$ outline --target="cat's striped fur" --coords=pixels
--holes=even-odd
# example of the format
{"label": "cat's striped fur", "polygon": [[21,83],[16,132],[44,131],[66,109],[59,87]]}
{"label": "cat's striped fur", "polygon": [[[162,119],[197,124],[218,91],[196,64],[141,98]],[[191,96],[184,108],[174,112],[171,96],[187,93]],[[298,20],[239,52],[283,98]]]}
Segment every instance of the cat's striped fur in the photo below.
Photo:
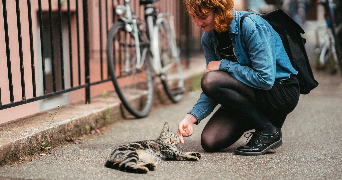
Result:
{"label": "cat's striped fur", "polygon": [[201,154],[197,152],[187,152],[185,153],[178,150],[177,146],[180,142],[179,138],[177,134],[169,130],[169,126],[167,122],[166,122],[160,135],[158,139],[154,140],[147,140],[131,143],[117,147],[111,154],[106,163],[105,166],[111,168],[118,169],[124,171],[138,173],[147,173],[150,169],[151,171],[155,170],[157,164],[162,160],[168,160],[191,161],[196,161],[201,158]]}

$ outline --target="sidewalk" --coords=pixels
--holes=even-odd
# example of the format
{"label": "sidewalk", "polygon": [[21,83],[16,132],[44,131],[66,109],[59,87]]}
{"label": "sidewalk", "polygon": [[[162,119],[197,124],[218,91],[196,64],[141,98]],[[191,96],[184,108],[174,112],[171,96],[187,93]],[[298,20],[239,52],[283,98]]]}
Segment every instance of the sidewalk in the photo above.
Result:
{"label": "sidewalk", "polygon": [[[101,96],[91,99],[91,104],[71,104],[32,116],[0,125],[0,166],[13,162],[19,162],[31,159],[31,155],[36,155],[50,149],[61,145],[67,143],[67,141],[77,143],[77,139],[84,135],[97,133],[98,129],[126,118],[133,118],[121,105],[121,100],[117,97],[115,92],[109,92],[106,99]],[[199,88],[199,85],[196,86],[193,82],[199,80],[205,70],[205,62],[201,59],[191,59],[190,68],[184,70],[184,76],[186,88],[186,93],[195,88]],[[155,89],[154,107],[164,104],[170,104],[171,100],[168,100],[161,83],[158,78]],[[107,114],[109,108],[111,109],[110,114]]]}
{"label": "sidewalk", "polygon": [[332,76],[327,72],[314,72],[320,85],[308,95],[302,95],[296,109],[288,116],[282,129],[283,135],[283,146],[262,156],[247,156],[235,155],[234,151],[237,147],[246,143],[246,138],[242,136],[238,142],[219,152],[212,153],[204,152],[200,143],[201,133],[209,118],[204,119],[200,124],[194,127],[194,134],[190,137],[185,138],[185,143],[178,146],[180,150],[187,152],[192,151],[200,152],[203,156],[199,162],[175,161],[163,161],[157,166],[156,170],[147,174],[140,174],[128,173],[104,167],[106,160],[115,147],[135,141],[151,139],[156,139],[159,135],[164,122],[169,122],[170,130],[176,133],[178,123],[197,101],[200,91],[188,93],[179,103],[160,106],[154,109],[148,117],[141,119],[126,119],[107,126],[101,130],[104,134],[85,136],[79,144],[64,145],[55,149],[49,154],[43,155],[25,163],[0,167],[0,177],[14,178],[59,180],[98,179],[115,179],[119,180],[130,179],[149,180],[153,179],[164,180],[176,179],[185,180],[240,179],[264,179],[268,180],[279,179],[341,179],[342,171],[342,133],[341,129],[342,125],[341,107],[342,99],[342,79],[340,74]]}
{"label": "sidewalk", "polygon": [[[34,178],[59,179],[102,179],[112,178],[159,179],[220,179],[224,178],[239,179],[340,179],[342,172],[341,134],[342,122],[341,110],[342,96],[342,80],[340,72],[333,76],[326,72],[313,72],[320,85],[308,95],[302,95],[296,110],[289,115],[284,125],[283,132],[284,145],[273,154],[255,157],[234,156],[234,149],[245,142],[246,138],[241,138],[239,142],[221,152],[215,153],[205,153],[200,145],[200,135],[206,121],[195,127],[197,132],[186,140],[186,145],[179,145],[183,151],[200,151],[203,155],[203,159],[199,163],[177,162],[166,162],[161,164],[156,171],[146,176],[138,176],[117,171],[103,167],[104,161],[114,146],[137,140],[156,138],[161,129],[161,125],[166,121],[170,122],[171,130],[176,131],[175,127],[184,115],[197,100],[198,92],[187,94],[184,100],[176,104],[172,104],[166,97],[160,84],[155,87],[158,98],[155,98],[155,107],[147,118],[135,120],[121,108],[120,100],[115,97],[115,93],[109,93],[107,99],[100,97],[91,99],[91,104],[78,104],[61,107],[55,115],[56,110],[44,113],[0,126],[0,177]],[[184,75],[187,92],[200,87],[199,80],[205,70],[205,62],[202,58],[191,60],[190,68],[185,70]],[[54,147],[60,147],[51,154],[44,156],[21,166],[2,166],[13,162],[26,162],[31,161],[32,155],[43,155]],[[113,129],[102,136],[91,136],[91,134],[97,134],[100,127],[109,127]],[[84,135],[90,135],[88,139],[79,144],[78,139]],[[108,108],[106,100],[108,101],[111,112],[109,121],[106,120]],[[314,57],[311,43],[307,49],[309,56]],[[64,146],[66,139],[77,145]],[[162,107],[161,104],[168,104]]]}

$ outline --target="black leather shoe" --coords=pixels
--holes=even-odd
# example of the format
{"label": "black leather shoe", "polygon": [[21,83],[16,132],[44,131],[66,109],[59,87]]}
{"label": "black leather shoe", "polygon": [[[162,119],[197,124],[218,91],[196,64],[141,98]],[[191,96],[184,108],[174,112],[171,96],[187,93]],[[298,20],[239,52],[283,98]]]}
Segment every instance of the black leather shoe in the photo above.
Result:
{"label": "black leather shoe", "polygon": [[280,129],[276,129],[278,130],[273,134],[263,134],[260,132],[251,132],[252,136],[248,143],[244,146],[241,146],[236,149],[237,154],[253,156],[266,154],[265,153],[270,149],[275,149],[281,146],[282,144],[282,134]]}

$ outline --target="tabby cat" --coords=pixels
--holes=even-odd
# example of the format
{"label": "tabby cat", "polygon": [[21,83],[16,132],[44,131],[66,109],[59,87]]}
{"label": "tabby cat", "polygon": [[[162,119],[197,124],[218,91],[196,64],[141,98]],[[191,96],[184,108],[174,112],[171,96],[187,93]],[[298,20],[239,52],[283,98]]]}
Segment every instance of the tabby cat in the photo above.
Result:
{"label": "tabby cat", "polygon": [[106,167],[134,173],[147,173],[150,169],[150,171],[154,171],[156,169],[156,165],[162,160],[194,161],[198,161],[201,157],[201,154],[197,152],[182,152],[178,150],[177,146],[180,142],[179,138],[177,134],[169,130],[169,126],[167,122],[166,122],[163,127],[162,131],[158,139],[154,140],[145,140],[127,144],[118,147],[112,152],[105,165]]}

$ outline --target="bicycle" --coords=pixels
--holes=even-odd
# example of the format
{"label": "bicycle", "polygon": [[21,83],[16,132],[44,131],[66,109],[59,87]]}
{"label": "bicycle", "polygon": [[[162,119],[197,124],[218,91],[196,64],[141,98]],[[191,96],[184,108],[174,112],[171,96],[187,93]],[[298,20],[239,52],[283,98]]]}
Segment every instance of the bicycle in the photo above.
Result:
{"label": "bicycle", "polygon": [[[316,51],[318,52],[317,61],[317,69],[324,69],[329,65],[333,66],[333,71],[332,69],[331,74],[336,74],[338,70],[338,66],[340,66],[342,73],[342,65],[341,58],[342,58],[340,46],[337,36],[341,28],[337,27],[335,22],[334,11],[335,11],[334,6],[332,0],[322,0],[318,3],[322,5],[323,5],[325,10],[325,15],[326,25],[317,27],[316,32]],[[321,30],[323,30],[324,34],[323,38],[319,36]]]}
{"label": "bicycle", "polygon": [[[125,5],[117,5],[115,11],[120,17],[118,21],[110,28],[107,39],[107,57],[109,69],[109,73],[113,82],[116,92],[125,108],[133,115],[137,118],[146,117],[150,112],[153,102],[153,96],[154,92],[153,87],[155,77],[159,76],[167,95],[171,101],[175,103],[181,100],[184,89],[184,81],[182,75],[182,68],[176,43],[173,16],[169,13],[157,13],[158,9],[153,7],[153,3],[160,0],[140,0],[140,5],[145,5],[145,20],[137,18],[131,8],[130,4],[131,0],[125,0]],[[143,96],[143,98],[135,98],[139,96]]]}

